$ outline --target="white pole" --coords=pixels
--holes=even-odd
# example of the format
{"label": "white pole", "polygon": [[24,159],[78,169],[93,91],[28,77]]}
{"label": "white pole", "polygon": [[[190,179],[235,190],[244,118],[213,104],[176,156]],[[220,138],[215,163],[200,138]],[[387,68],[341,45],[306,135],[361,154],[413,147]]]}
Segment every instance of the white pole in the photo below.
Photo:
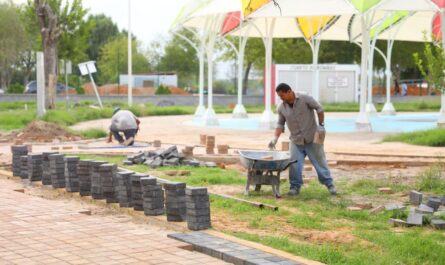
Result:
{"label": "white pole", "polygon": [[319,55],[320,39],[315,39],[311,46],[313,54],[313,75],[312,94],[313,98],[318,101],[320,100],[319,81],[318,59]]}
{"label": "white pole", "polygon": [[99,94],[98,91],[97,87],[91,73],[89,68],[87,63],[86,66],[85,66],[88,72],[88,74],[92,83],[94,91],[98,100],[98,104],[99,103],[101,110],[103,107],[102,102]]}
{"label": "white pole", "polygon": [[389,115],[396,115],[396,111],[392,103],[391,102],[391,76],[392,78],[391,65],[392,49],[394,41],[392,38],[392,40],[388,40],[387,46],[386,67],[385,73],[386,75],[386,101],[384,106],[382,110],[382,114]]}
{"label": "white pole", "polygon": [[245,48],[247,41],[248,37],[246,36],[242,36],[239,40],[239,50],[238,54],[237,71],[237,84],[238,92],[237,90],[238,95],[237,100],[237,104],[233,112],[233,118],[248,118],[246,109],[244,107],[242,102],[243,92],[243,68],[245,52]]}
{"label": "white pole", "polygon": [[362,28],[362,37],[363,39],[361,49],[362,47],[361,62],[361,74],[360,79],[361,77],[360,90],[360,111],[356,121],[356,129],[359,131],[373,131],[366,111],[367,81],[367,63],[369,48],[369,34],[367,26],[367,19],[362,14],[361,18]]}
{"label": "white pole", "polygon": [[43,52],[37,52],[36,57],[37,80],[37,117],[39,118],[43,117],[46,112],[45,107],[45,82],[44,61],[44,56]]}
{"label": "white pole", "polygon": [[[441,91],[441,107],[437,124],[440,127],[445,127],[445,91]],[[445,16],[444,11],[445,13],[445,9],[442,8],[440,11],[441,24],[442,36],[442,48],[445,49]]]}
{"label": "white pole", "polygon": [[128,106],[132,106],[133,101],[132,94],[133,83],[132,76],[132,46],[131,27],[131,0],[128,0]]}

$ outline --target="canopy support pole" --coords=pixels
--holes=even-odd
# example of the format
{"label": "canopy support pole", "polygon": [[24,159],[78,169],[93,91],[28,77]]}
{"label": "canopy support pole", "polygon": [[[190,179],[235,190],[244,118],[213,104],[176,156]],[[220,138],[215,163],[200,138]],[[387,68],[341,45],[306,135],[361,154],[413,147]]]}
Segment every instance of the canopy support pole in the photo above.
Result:
{"label": "canopy support pole", "polygon": [[386,65],[386,72],[385,70],[386,78],[386,101],[382,110],[381,113],[385,115],[396,115],[396,111],[392,103],[391,102],[391,76],[392,78],[391,65],[392,52],[394,41],[394,39],[390,39],[392,40],[388,40],[387,46]]}
{"label": "canopy support pole", "polygon": [[355,125],[357,131],[370,132],[372,131],[372,127],[368,117],[368,113],[366,111],[366,103],[367,89],[366,91],[367,83],[367,63],[369,48],[369,31],[367,26],[368,24],[368,17],[365,17],[365,15],[361,15],[362,37],[363,39],[361,47],[362,48],[361,61],[361,74],[360,79],[361,77],[360,90],[360,111],[357,118],[356,123],[356,127]]}
{"label": "canopy support pole", "polygon": [[316,38],[311,42],[311,46],[313,58],[313,63],[312,61],[313,67],[313,72],[312,79],[313,77],[312,88],[312,96],[316,101],[320,101],[320,97],[319,78],[319,72],[318,65],[319,51],[321,40]]}
{"label": "canopy support pole", "polygon": [[238,76],[237,77],[237,84],[238,92],[237,90],[238,95],[237,100],[237,104],[234,109],[233,111],[232,118],[248,118],[247,112],[242,102],[243,92],[243,68],[244,64],[245,48],[247,43],[248,37],[247,37],[249,30],[248,30],[245,36],[240,36],[239,41],[239,50],[238,54],[237,71]]}
{"label": "canopy support pole", "polygon": [[266,62],[265,85],[265,110],[262,115],[260,120],[259,127],[263,129],[275,129],[276,118],[271,108],[271,99],[272,79],[271,81],[272,73],[272,61],[273,39],[273,32],[275,25],[276,20],[277,19],[273,18],[268,28],[266,36],[262,39],[265,45],[266,55]]}

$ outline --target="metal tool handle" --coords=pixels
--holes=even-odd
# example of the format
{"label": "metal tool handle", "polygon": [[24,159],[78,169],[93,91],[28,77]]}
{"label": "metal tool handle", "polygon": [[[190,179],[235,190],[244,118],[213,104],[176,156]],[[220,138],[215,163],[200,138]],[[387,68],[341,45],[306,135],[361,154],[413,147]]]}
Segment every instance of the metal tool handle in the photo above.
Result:
{"label": "metal tool handle", "polygon": [[299,161],[297,160],[299,159],[295,159],[295,160],[289,162],[286,166],[282,171],[286,170],[289,166]]}

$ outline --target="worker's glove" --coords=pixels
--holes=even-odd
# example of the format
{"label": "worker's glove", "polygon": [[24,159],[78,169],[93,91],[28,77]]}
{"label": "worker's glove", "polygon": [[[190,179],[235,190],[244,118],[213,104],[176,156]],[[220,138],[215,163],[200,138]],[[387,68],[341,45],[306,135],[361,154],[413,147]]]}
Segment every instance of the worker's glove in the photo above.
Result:
{"label": "worker's glove", "polygon": [[325,138],[326,134],[326,131],[324,125],[320,125],[318,126],[318,130],[319,138],[321,143],[324,143]]}
{"label": "worker's glove", "polygon": [[275,147],[278,140],[278,136],[277,138],[276,136],[269,142],[268,147],[270,150],[275,150]]}

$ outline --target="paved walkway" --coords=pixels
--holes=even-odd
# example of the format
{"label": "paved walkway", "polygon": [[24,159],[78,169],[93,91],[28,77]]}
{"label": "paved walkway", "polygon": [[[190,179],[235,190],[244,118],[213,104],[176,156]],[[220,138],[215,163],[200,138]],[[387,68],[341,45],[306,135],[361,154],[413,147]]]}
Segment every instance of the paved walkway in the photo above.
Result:
{"label": "paved walkway", "polygon": [[48,200],[13,190],[22,188],[21,184],[0,177],[0,264],[146,264],[228,264],[222,261],[203,254],[182,249],[185,244],[172,239],[167,238],[167,234],[174,232],[148,224],[137,224],[130,222],[122,222],[112,216],[91,216],[80,213],[83,209],[79,204],[66,200]]}

